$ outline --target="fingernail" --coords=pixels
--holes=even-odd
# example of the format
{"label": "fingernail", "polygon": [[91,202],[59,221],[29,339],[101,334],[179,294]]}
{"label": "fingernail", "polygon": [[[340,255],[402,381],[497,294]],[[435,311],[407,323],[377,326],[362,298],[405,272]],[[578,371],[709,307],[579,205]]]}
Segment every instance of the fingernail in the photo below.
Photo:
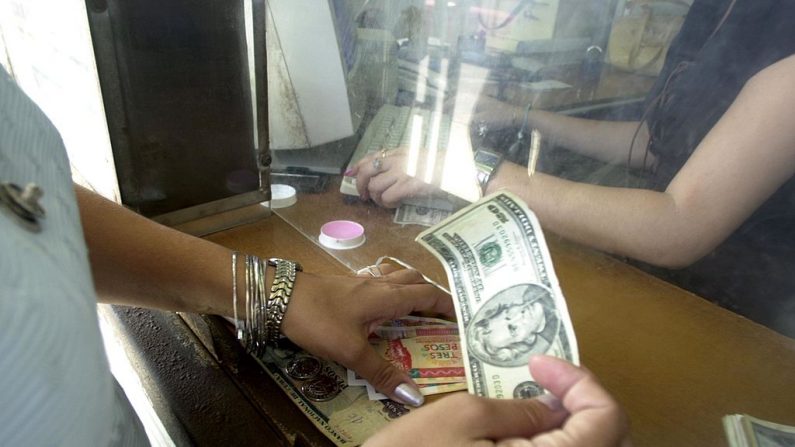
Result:
{"label": "fingernail", "polygon": [[399,399],[403,403],[417,407],[421,406],[424,402],[424,396],[416,389],[405,383],[402,383],[395,388],[394,393]]}
{"label": "fingernail", "polygon": [[352,175],[353,171],[353,168],[350,168],[346,170],[343,175],[347,177]]}
{"label": "fingernail", "polygon": [[548,394],[543,394],[534,398],[538,401],[543,404],[552,411],[556,412],[564,410],[562,403],[558,398],[551,394],[547,393]]}

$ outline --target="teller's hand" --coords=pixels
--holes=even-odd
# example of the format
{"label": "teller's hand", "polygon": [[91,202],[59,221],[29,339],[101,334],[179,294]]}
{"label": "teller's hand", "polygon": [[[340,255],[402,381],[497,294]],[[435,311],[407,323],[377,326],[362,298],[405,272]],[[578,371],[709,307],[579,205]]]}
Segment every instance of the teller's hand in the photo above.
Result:
{"label": "teller's hand", "polygon": [[524,111],[523,107],[507,103],[486,95],[481,95],[478,101],[471,119],[471,125],[476,126],[483,126],[490,131],[501,130],[510,127],[520,127],[524,116]]}
{"label": "teller's hand", "polygon": [[557,358],[540,356],[531,359],[530,366],[534,379],[553,394],[529,400],[506,400],[488,399],[461,393],[448,397],[407,415],[388,425],[366,442],[365,447],[409,445],[460,446],[534,446],[557,447],[602,446],[629,446],[628,425],[625,415],[618,404],[603,388],[592,373]]}
{"label": "teller's hand", "polygon": [[[356,177],[357,191],[363,200],[372,199],[375,203],[388,208],[394,208],[400,205],[403,199],[431,193],[436,189],[434,186],[419,179],[417,175],[413,176],[407,173],[408,155],[408,149],[395,149],[387,151],[377,151],[361,159],[346,175]],[[421,175],[425,171],[425,166],[423,162],[414,170]],[[436,166],[440,166],[438,160]]]}

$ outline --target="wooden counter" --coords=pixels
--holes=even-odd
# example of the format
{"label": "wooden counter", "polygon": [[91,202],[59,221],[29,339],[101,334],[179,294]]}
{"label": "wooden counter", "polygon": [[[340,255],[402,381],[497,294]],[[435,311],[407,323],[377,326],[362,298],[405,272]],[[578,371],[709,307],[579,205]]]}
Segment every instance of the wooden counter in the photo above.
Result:
{"label": "wooden counter", "polygon": [[[637,446],[726,446],[721,419],[724,414],[747,413],[764,419],[795,425],[795,340],[785,337],[603,254],[569,243],[546,233],[553,260],[573,321],[583,363],[598,375],[609,390],[624,406],[631,420],[633,438]],[[412,240],[423,227],[392,224],[392,212],[359,202],[347,203],[332,185],[325,194],[299,195],[299,203],[265,220],[213,235],[207,238],[223,245],[263,256],[280,256],[299,260],[308,271],[332,274],[344,274],[371,263],[380,255],[391,255],[403,259],[433,278],[446,282],[441,264]],[[321,224],[330,219],[354,219],[364,225],[368,241],[362,247],[330,256],[316,244],[316,236]]]}

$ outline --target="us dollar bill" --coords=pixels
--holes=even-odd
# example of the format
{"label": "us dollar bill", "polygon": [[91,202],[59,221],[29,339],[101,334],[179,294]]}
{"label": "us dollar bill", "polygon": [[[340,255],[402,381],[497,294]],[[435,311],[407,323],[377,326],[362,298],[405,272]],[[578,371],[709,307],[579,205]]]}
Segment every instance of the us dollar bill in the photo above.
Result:
{"label": "us dollar bill", "polygon": [[439,223],[450,216],[451,212],[446,210],[407,204],[402,204],[396,211],[393,221],[397,224],[415,224],[429,227]]}
{"label": "us dollar bill", "polygon": [[730,447],[795,447],[795,427],[763,420],[749,415],[741,414],[723,416],[723,424]]}
{"label": "us dollar bill", "polygon": [[566,303],[553,268],[548,248],[536,217],[519,198],[507,192],[498,192],[466,207],[439,224],[421,233],[416,240],[442,261],[448,277],[458,320],[468,391],[476,395],[494,398],[528,398],[545,392],[530,376],[527,365],[531,355],[542,354],[555,356],[579,364],[579,354]]}

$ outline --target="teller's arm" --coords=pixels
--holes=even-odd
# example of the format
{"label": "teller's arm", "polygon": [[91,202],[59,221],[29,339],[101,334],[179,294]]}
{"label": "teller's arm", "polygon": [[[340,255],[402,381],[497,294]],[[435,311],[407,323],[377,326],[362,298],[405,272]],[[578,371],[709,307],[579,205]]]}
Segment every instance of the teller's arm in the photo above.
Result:
{"label": "teller's arm", "polygon": [[634,189],[605,187],[572,182],[542,174],[528,176],[525,168],[508,163],[501,166],[488,186],[489,191],[505,188],[523,197],[546,228],[581,243],[664,267],[682,267],[691,264],[712,250],[735,230],[772,194],[795,173],[795,127],[791,123],[791,111],[795,104],[795,56],[791,56],[763,70],[748,81],[728,110],[703,140],[664,192]]}

